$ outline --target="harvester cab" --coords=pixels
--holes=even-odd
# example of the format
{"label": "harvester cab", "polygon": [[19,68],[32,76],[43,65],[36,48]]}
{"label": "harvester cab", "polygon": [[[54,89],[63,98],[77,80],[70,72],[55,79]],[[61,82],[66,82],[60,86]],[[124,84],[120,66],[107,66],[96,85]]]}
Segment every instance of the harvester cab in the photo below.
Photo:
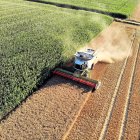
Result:
{"label": "harvester cab", "polygon": [[55,74],[72,80],[86,85],[92,87],[92,91],[93,91],[99,88],[100,84],[102,83],[96,80],[91,79],[90,74],[93,71],[91,71],[94,67],[95,65],[98,61],[95,50],[91,49],[87,49],[86,51],[82,52],[75,52],[77,53],[73,56],[75,56],[74,61],[64,64],[60,67],[55,69],[53,72],[53,74]]}

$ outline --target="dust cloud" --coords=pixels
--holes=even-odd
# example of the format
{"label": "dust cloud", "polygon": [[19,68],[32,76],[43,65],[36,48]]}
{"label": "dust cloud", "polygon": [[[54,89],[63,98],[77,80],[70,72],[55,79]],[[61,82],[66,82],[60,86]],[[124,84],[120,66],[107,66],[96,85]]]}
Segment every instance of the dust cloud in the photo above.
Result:
{"label": "dust cloud", "polygon": [[114,63],[118,61],[120,61],[124,59],[132,54],[131,45],[131,41],[128,36],[124,28],[120,27],[114,27],[110,29],[112,30],[107,31],[99,37],[96,38],[99,38],[94,40],[92,44],[86,46],[85,48],[92,48],[96,50],[95,56],[96,54],[98,61],[108,63]]}

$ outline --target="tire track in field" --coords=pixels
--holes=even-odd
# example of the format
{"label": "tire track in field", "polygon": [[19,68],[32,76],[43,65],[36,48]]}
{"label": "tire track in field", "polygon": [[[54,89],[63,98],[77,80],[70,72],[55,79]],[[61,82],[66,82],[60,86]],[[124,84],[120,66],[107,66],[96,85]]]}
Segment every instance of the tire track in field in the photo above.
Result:
{"label": "tire track in field", "polygon": [[133,65],[130,79],[128,93],[126,98],[124,111],[122,120],[121,125],[119,136],[119,140],[122,140],[123,139],[126,126],[126,123],[128,115],[129,104],[132,93],[133,84],[132,84],[134,80],[134,76],[136,68],[137,59],[138,57],[138,53],[140,49],[140,47],[138,47],[136,54],[135,60],[134,61],[134,65]]}
{"label": "tire track in field", "polygon": [[116,101],[112,115],[112,117],[110,121],[106,135],[106,137],[104,138],[108,139],[112,138],[113,139],[119,139],[118,137],[120,132],[122,117],[123,119],[123,114],[125,106],[125,101],[128,94],[129,88],[129,82],[132,80],[130,79],[132,72],[131,74],[132,70],[132,67],[135,60],[135,58],[137,50],[137,46],[133,46],[135,47],[134,50],[135,50],[133,54],[132,58],[129,59],[127,67],[124,73],[124,75],[120,86],[116,100]]}
{"label": "tire track in field", "polygon": [[132,71],[133,67],[133,63],[135,62],[135,58],[137,53],[137,49],[138,47],[136,45],[136,40],[135,38],[133,46],[134,48],[133,54],[128,60],[127,65],[125,69],[127,69],[124,72],[123,76],[118,92],[116,99],[116,101],[114,105],[110,121],[108,125],[108,127],[105,135],[105,139],[119,139],[119,135],[121,127],[124,111],[126,99],[128,95],[129,91],[129,88],[131,80]]}
{"label": "tire track in field", "polygon": [[[96,128],[94,132],[97,133],[96,131],[102,126],[99,124],[103,123],[100,121],[104,118],[102,118],[103,114],[105,114],[105,109],[106,111],[105,107],[106,109],[108,102],[106,100],[105,106],[104,104],[103,109],[101,114],[101,118],[99,118]],[[131,35],[131,33],[133,34],[130,36],[135,36],[133,35],[136,33],[132,33],[133,32],[134,29],[132,28],[133,29],[129,29],[127,26],[126,32],[130,33]],[[133,38],[132,40],[132,45],[133,43]],[[123,70],[123,66],[122,64],[122,68]],[[131,46],[131,45],[130,44],[130,46]],[[116,83],[117,83],[117,82],[116,81]],[[114,89],[115,89],[115,88],[114,87]]]}
{"label": "tire track in field", "polygon": [[[140,65],[140,49],[139,47],[139,52],[137,61],[135,73],[134,78],[134,80],[132,84],[133,84],[132,91],[131,90],[132,94],[130,95],[132,95],[129,103],[129,107],[128,114],[127,119],[128,117],[126,124],[125,133],[123,139],[126,140],[138,140],[140,137],[140,109],[140,85],[139,87],[140,83],[140,75],[139,73],[140,69],[139,71]],[[140,43],[139,46],[140,48]]]}
{"label": "tire track in field", "polygon": [[115,88],[114,93],[112,97],[112,99],[108,110],[107,115],[105,119],[105,123],[104,121],[103,127],[100,134],[99,139],[99,140],[103,140],[105,137],[108,127],[112,114],[116,100],[120,84],[121,84],[121,79],[122,81],[124,70],[125,72],[125,67],[126,67],[129,56],[134,42],[133,40],[130,49],[129,47],[129,52],[127,57],[124,62],[120,75],[118,79],[118,81]]}
{"label": "tire track in field", "polygon": [[62,139],[62,140],[66,140],[67,137],[72,129],[80,114],[83,108],[88,100],[90,96],[90,94],[88,94],[85,99],[81,105],[81,106],[75,117],[73,121],[66,132],[65,133]]}

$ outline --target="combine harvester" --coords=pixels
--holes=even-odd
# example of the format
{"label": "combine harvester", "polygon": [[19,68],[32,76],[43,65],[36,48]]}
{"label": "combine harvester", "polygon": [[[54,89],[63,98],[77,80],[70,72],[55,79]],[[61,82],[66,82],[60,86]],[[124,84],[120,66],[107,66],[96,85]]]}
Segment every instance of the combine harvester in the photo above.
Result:
{"label": "combine harvester", "polygon": [[55,74],[72,80],[83,84],[88,86],[92,88],[92,92],[97,89],[98,89],[101,83],[102,82],[100,82],[96,80],[91,79],[90,75],[91,75],[92,70],[94,67],[94,66],[98,61],[97,56],[95,50],[91,49],[88,49],[84,52],[76,52],[74,60],[73,60],[70,62],[64,64],[58,68],[56,68],[53,72],[53,74]]}

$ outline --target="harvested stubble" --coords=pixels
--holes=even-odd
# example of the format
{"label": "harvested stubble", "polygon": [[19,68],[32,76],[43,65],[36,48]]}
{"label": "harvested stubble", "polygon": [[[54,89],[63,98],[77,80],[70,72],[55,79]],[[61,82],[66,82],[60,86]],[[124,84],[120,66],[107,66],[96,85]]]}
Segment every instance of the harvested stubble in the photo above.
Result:
{"label": "harvested stubble", "polygon": [[47,83],[46,87],[45,87],[32,96],[24,103],[4,121],[0,124],[1,129],[0,134],[0,139],[3,140],[7,140],[5,139],[11,140],[19,138],[20,139],[38,139],[57,140],[61,139],[67,129],[74,119],[78,111],[82,105],[89,93],[83,93],[88,91],[90,89],[82,85],[76,84],[76,83],[66,79],[59,77],[54,77]]}
{"label": "harvested stubble", "polygon": [[131,97],[131,87],[133,83],[132,82],[132,77],[134,73],[133,72],[133,68],[135,67],[135,63],[137,58],[137,53],[139,46],[136,38],[135,37],[134,42],[132,47],[133,49],[133,53],[131,57],[127,60],[127,64],[124,71],[120,86],[119,87],[118,93],[116,99],[116,101],[114,105],[112,114],[108,127],[105,138],[106,140],[111,139],[121,139],[119,138],[123,137],[125,129],[125,123],[127,119],[128,103],[128,102]]}

